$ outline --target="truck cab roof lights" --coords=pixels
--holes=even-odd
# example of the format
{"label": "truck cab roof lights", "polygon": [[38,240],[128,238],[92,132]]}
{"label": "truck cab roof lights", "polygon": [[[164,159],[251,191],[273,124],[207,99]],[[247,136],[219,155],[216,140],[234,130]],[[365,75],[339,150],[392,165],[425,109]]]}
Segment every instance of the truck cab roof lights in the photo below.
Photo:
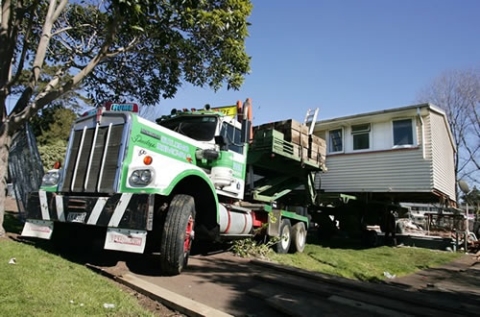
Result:
{"label": "truck cab roof lights", "polygon": [[82,114],[82,118],[83,117],[94,115],[100,116],[102,115],[104,111],[130,112],[137,113],[139,112],[139,108],[138,104],[134,103],[118,103],[106,102],[103,106],[92,109],[87,111]]}
{"label": "truck cab roof lights", "polygon": [[139,108],[138,104],[134,103],[116,103],[109,102],[105,103],[105,109],[108,111],[115,111],[132,112],[137,113],[139,112]]}

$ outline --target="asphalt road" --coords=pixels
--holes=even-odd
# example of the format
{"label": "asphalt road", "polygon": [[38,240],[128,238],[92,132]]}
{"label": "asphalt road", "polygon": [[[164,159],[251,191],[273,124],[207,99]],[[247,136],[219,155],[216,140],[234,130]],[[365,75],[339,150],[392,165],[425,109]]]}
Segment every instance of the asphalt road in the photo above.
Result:
{"label": "asphalt road", "polygon": [[255,279],[255,275],[261,272],[262,268],[249,264],[250,260],[237,257],[228,252],[220,252],[215,254],[190,256],[188,267],[180,275],[171,277],[167,276],[160,276],[153,259],[147,263],[139,264],[138,258],[132,257],[119,262],[114,266],[103,265],[102,268],[111,274],[120,275],[128,273],[148,282],[200,303],[235,316],[263,316],[267,317],[282,316],[278,311],[265,304],[261,298],[248,295],[247,291],[259,283]]}
{"label": "asphalt road", "polygon": [[[130,275],[191,300],[234,316],[282,316],[281,311],[290,316],[350,316],[353,312],[358,316],[390,316],[394,313],[399,316],[422,315],[443,316],[444,309],[449,310],[448,316],[471,316],[469,311],[476,307],[480,307],[480,268],[474,264],[472,255],[467,255],[455,262],[439,268],[424,270],[408,276],[387,281],[386,284],[363,283],[324,275],[318,277],[308,274],[300,274],[297,279],[289,274],[299,270],[290,268],[281,273],[277,272],[273,275],[267,268],[252,264],[250,259],[243,259],[226,252],[208,255],[198,255],[191,257],[187,268],[181,275],[171,277],[161,276],[154,260],[146,262],[140,257],[132,256],[117,261],[115,265],[104,265],[103,269],[118,276]],[[271,300],[280,295],[281,303],[295,303],[300,307],[309,308],[303,313],[279,309],[271,304]],[[310,284],[310,291],[299,296],[293,296],[301,276],[304,280],[299,286]],[[260,290],[266,286],[275,293],[268,296],[252,296],[252,290]],[[297,284],[290,287],[275,283],[288,278]],[[367,301],[371,301],[371,305],[354,301],[362,297]],[[374,313],[367,313],[356,305],[363,305],[365,309],[374,309]],[[405,310],[405,305],[409,306],[409,314],[397,313]],[[265,285],[265,281],[269,279],[276,282]],[[303,305],[298,304],[303,300]]]}

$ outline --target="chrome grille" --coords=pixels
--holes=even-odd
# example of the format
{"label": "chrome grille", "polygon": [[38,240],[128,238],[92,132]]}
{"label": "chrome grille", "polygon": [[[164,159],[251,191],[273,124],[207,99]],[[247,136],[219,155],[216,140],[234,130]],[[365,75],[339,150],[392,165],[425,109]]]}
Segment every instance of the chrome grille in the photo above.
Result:
{"label": "chrome grille", "polygon": [[106,126],[86,127],[83,129],[74,131],[73,138],[70,149],[69,161],[65,164],[64,181],[61,190],[63,192],[85,192],[89,193],[100,192],[104,192],[111,193],[115,192],[116,186],[115,182],[118,168],[123,159],[123,153],[119,153],[122,145],[123,124],[111,124]]}

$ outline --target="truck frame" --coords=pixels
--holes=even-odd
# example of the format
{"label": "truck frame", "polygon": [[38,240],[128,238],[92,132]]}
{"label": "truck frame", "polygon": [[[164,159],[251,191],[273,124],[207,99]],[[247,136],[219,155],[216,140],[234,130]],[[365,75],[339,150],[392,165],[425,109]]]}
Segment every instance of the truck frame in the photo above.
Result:
{"label": "truck frame", "polygon": [[[280,237],[274,248],[279,253],[302,252],[305,246],[309,219],[306,206],[315,203],[317,194],[314,185],[314,175],[325,168],[324,156],[311,140],[312,136],[305,133],[307,142],[289,139],[273,125],[252,128],[252,101],[248,98],[245,103],[239,102],[234,106],[215,108],[172,110],[171,114],[163,116],[153,122],[138,116],[138,105],[109,103],[87,112],[75,122],[72,128],[63,168],[48,171],[40,189],[29,194],[26,219],[22,236],[49,239],[56,238],[55,232],[63,226],[69,231],[79,230],[79,236],[61,241],[67,246],[88,233],[83,229],[94,228],[102,231],[103,249],[146,254],[159,254],[162,273],[168,275],[180,274],[186,265],[193,241],[198,244],[254,237],[265,239]],[[300,199],[292,202],[290,193],[300,187],[304,188]]]}

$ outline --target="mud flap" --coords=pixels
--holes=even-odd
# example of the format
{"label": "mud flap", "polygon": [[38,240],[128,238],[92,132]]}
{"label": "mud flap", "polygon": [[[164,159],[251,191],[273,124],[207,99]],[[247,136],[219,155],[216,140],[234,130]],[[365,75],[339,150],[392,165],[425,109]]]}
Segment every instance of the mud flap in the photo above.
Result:
{"label": "mud flap", "polygon": [[105,240],[104,249],[111,250],[128,252],[137,253],[143,253],[145,248],[147,235],[147,231],[143,230],[134,230],[115,228],[107,228],[106,238]]}
{"label": "mud flap", "polygon": [[50,240],[52,235],[53,229],[53,221],[39,220],[27,219],[24,226],[22,231],[21,236],[26,237],[30,237],[39,238],[43,239]]}
{"label": "mud flap", "polygon": [[273,237],[277,237],[280,235],[281,219],[281,210],[272,210],[268,217],[269,221],[268,222],[267,235]]}

